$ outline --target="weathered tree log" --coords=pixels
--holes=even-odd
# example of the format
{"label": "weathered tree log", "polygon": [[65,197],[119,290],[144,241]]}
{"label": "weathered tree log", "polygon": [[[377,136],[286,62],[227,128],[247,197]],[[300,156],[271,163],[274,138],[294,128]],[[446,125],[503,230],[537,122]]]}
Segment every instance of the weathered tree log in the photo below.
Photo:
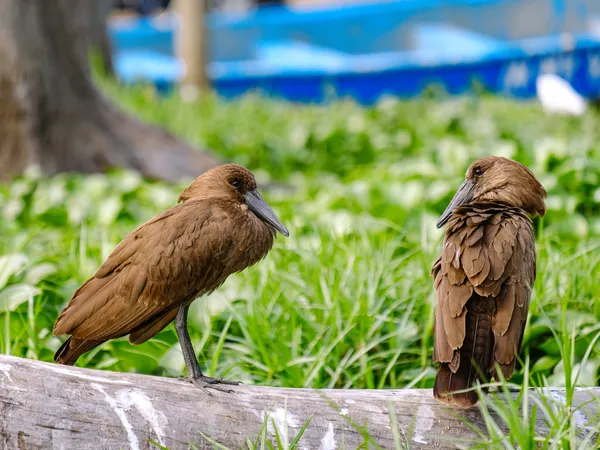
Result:
{"label": "weathered tree log", "polygon": [[[156,448],[154,442],[170,449],[214,448],[211,439],[229,448],[247,448],[246,439],[256,440],[267,417],[266,437],[274,443],[276,430],[289,444],[307,421],[313,417],[298,444],[298,449],[354,449],[366,441],[363,430],[369,434],[365,448],[395,448],[394,432],[405,448],[455,448],[481,439],[475,431],[465,424],[464,420],[485,431],[479,410],[457,411],[437,403],[432,397],[430,390],[405,389],[401,390],[324,390],[237,386],[231,394],[216,392],[209,396],[183,380],[76,368],[0,355],[0,448],[5,449],[117,449],[122,448],[141,449]],[[573,413],[573,420],[583,435],[597,432],[600,388],[577,389],[574,403],[582,408]],[[550,388],[530,395],[539,398],[540,394],[550,403],[564,401],[564,389]],[[541,434],[548,428],[538,410],[536,427]],[[391,426],[390,407],[395,410],[397,428]]]}
{"label": "weathered tree log", "polygon": [[103,171],[111,167],[125,167],[134,169],[149,177],[175,180],[186,177],[194,178],[206,170],[218,164],[218,160],[208,153],[200,151],[159,128],[142,123],[119,109],[104,97],[93,85],[88,63],[88,50],[90,43],[103,50],[102,20],[105,13],[97,3],[108,0],[0,0],[0,153],[0,181],[20,173],[30,164],[38,164],[46,174],[74,171],[87,173]]}

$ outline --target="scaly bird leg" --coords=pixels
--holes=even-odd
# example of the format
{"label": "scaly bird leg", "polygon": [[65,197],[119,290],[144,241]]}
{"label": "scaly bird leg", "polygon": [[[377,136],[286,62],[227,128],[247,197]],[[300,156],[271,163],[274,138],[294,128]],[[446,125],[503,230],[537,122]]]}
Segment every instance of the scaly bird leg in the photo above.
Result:
{"label": "scaly bird leg", "polygon": [[205,376],[202,372],[194,351],[191,341],[187,325],[187,318],[189,306],[182,305],[179,310],[175,319],[175,325],[188,373],[188,379],[190,382],[210,395],[206,388],[211,388],[219,391],[232,393],[233,391],[224,387],[219,386],[220,384],[229,385],[239,385],[239,382],[217,379]]}

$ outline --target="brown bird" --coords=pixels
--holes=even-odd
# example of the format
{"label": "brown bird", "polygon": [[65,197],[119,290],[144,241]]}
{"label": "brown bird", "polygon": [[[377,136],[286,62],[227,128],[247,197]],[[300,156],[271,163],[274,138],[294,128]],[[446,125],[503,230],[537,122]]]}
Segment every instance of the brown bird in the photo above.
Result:
{"label": "brown bird", "polygon": [[464,181],[437,223],[438,228],[446,225],[442,253],[432,267],[436,297],[433,362],[440,362],[433,390],[434,397],[444,403],[465,408],[475,405],[478,399],[476,391],[451,394],[451,392],[472,388],[477,380],[486,383],[495,375],[497,366],[507,380],[512,376],[525,329],[531,292],[536,276],[536,260],[535,239],[531,217],[545,214],[546,191],[527,167],[510,159],[498,157],[485,157],[474,162],[469,168]]}
{"label": "brown bird", "polygon": [[196,179],[179,197],[178,204],[138,227],[117,246],[96,273],[77,290],[58,318],[53,330],[54,335],[71,334],[70,338],[57,351],[54,358],[60,364],[73,365],[81,355],[108,340],[128,335],[131,344],[141,344],[154,336],[174,320],[190,381],[203,389],[207,387],[227,391],[215,384],[239,384],[215,379],[203,375],[192,345],[187,326],[188,307],[196,298],[213,291],[223,283],[228,276],[253,265],[266,256],[272,247],[276,232],[289,236],[288,231],[258,192],[254,176],[244,167],[233,164],[226,164],[207,171]]}

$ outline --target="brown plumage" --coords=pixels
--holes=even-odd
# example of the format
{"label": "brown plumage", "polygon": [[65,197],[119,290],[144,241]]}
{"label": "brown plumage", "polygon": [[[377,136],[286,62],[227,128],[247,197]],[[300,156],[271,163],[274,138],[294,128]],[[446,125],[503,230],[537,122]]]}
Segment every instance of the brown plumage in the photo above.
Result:
{"label": "brown plumage", "polygon": [[438,228],[446,224],[442,254],[435,262],[431,271],[436,291],[433,362],[440,362],[433,390],[435,399],[459,407],[471,407],[478,401],[475,389],[465,393],[448,394],[455,391],[472,388],[476,381],[487,382],[496,374],[496,364],[507,380],[512,376],[525,328],[531,291],[536,277],[536,257],[534,232],[530,216],[545,215],[546,191],[527,167],[510,159],[497,157],[486,157],[475,161],[468,169],[465,180],[437,224]]}
{"label": "brown plumage", "polygon": [[196,384],[201,387],[219,382],[202,375],[187,331],[187,312],[190,304],[199,296],[210,293],[222,284],[229,275],[247,268],[265,257],[272,247],[276,231],[288,236],[288,232],[257,191],[254,177],[246,168],[233,164],[225,164],[210,170],[197,178],[179,197],[180,204],[171,208],[138,227],[117,246],[96,273],[77,290],[58,318],[53,330],[54,335],[70,334],[71,336],[55,354],[55,362],[73,365],[82,354],[108,340],[128,335],[131,344],[141,344],[155,335],[175,319],[176,327],[190,378]]}

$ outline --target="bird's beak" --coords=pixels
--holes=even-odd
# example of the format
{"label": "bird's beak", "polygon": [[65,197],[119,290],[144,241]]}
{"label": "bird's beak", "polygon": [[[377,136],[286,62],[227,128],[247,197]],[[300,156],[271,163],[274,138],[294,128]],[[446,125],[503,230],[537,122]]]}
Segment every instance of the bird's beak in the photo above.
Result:
{"label": "bird's beak", "polygon": [[256,189],[247,192],[244,196],[246,203],[251,211],[258,217],[274,229],[278,231],[285,236],[289,236],[289,232],[285,226],[280,221],[272,209],[262,197]]}
{"label": "bird's beak", "polygon": [[465,180],[462,184],[436,224],[436,227],[439,229],[447,223],[451,216],[454,210],[458,207],[464,204],[471,202],[473,198],[474,194],[475,185],[469,180]]}

